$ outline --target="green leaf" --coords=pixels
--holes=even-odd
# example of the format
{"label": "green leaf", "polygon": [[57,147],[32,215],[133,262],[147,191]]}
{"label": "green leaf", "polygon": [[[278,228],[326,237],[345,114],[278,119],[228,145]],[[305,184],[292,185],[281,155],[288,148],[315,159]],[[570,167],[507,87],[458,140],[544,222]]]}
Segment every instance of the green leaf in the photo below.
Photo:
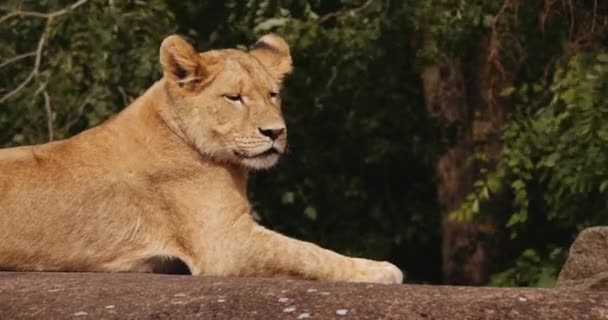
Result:
{"label": "green leaf", "polygon": [[475,199],[472,204],[471,209],[473,213],[479,213],[479,200],[477,199]]}
{"label": "green leaf", "polygon": [[576,89],[574,88],[569,88],[560,95],[561,99],[563,99],[567,104],[571,104],[575,103],[576,93]]}
{"label": "green leaf", "polygon": [[596,133],[600,139],[605,140],[603,141],[608,141],[608,128],[603,128],[597,131],[596,132]]}
{"label": "green leaf", "polygon": [[490,14],[486,14],[485,16],[484,14],[482,21],[482,25],[487,28],[491,26],[493,22],[494,18],[494,16]]}
{"label": "green leaf", "polygon": [[525,182],[519,179],[517,180],[515,180],[511,185],[514,190],[521,190],[521,189],[525,188]]}
{"label": "green leaf", "polygon": [[258,24],[254,27],[254,32],[259,33],[267,32],[277,28],[282,27],[289,21],[289,20],[290,19],[281,17],[282,18],[271,18],[264,21]]}
{"label": "green leaf", "polygon": [[601,62],[608,63],[608,53],[601,53],[596,56],[596,59]]}
{"label": "green leaf", "polygon": [[281,202],[284,204],[293,204],[295,201],[295,194],[292,192],[286,192],[282,194]]}
{"label": "green leaf", "polygon": [[550,168],[554,166],[559,159],[560,155],[557,153],[553,153],[546,157],[542,163],[545,167],[549,167]]}
{"label": "green leaf", "polygon": [[311,206],[307,206],[304,211],[304,215],[309,219],[314,221],[316,220],[318,216],[316,208],[315,208]]}
{"label": "green leaf", "polygon": [[25,140],[25,138],[23,134],[17,134],[13,136],[13,142],[17,144],[18,145],[24,142]]}
{"label": "green leaf", "polygon": [[516,90],[516,88],[514,87],[507,87],[502,90],[501,89],[500,96],[502,97],[506,97],[512,95]]}

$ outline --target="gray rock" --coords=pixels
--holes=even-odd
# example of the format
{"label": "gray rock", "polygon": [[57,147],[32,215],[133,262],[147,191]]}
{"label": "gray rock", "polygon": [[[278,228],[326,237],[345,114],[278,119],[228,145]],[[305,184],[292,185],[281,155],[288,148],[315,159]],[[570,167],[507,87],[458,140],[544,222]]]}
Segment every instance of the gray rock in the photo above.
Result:
{"label": "gray rock", "polygon": [[503,320],[516,319],[606,319],[608,315],[608,295],[600,292],[552,289],[498,288],[410,285],[391,285],[320,282],[287,279],[241,278],[225,278],[146,274],[45,273],[0,273],[0,319],[299,319],[499,319]]}
{"label": "gray rock", "polygon": [[608,291],[608,227],[594,227],[583,230],[570,248],[569,256],[558,277],[557,287],[565,287],[579,289],[585,289],[603,291]]}

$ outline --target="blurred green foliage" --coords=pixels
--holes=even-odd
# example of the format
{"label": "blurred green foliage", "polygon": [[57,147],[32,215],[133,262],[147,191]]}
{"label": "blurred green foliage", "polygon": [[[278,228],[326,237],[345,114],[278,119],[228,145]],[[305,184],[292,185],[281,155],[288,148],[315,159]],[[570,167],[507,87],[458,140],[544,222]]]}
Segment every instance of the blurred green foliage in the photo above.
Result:
{"label": "blurred green foliage", "polygon": [[[265,32],[278,32],[290,42],[296,70],[284,86],[284,111],[289,127],[290,151],[273,172],[254,173],[251,183],[251,198],[262,223],[277,230],[349,254],[395,261],[415,281],[436,283],[441,281],[440,210],[437,204],[435,164],[444,147],[435,122],[426,115],[420,69],[447,55],[459,57],[470,65],[481,38],[494,34],[501,45],[497,61],[514,85],[502,90],[502,97],[512,101],[511,116],[504,133],[500,164],[488,171],[453,217],[468,220],[495,201],[494,194],[508,194],[509,215],[495,217],[513,237],[497,265],[491,285],[551,285],[570,242],[581,227],[608,223],[608,172],[604,169],[607,158],[608,72],[606,27],[597,23],[588,38],[573,48],[579,22],[607,14],[604,6],[593,8],[593,1],[572,1],[577,16],[568,17],[565,8],[546,8],[544,2],[519,4],[514,0],[403,1],[319,0],[176,1],[96,0],[73,2],[54,0],[33,1],[7,0],[0,3],[0,17],[19,11],[52,12],[83,2],[51,19],[24,14],[0,20],[0,147],[48,142],[51,123],[53,139],[65,138],[98,124],[120,110],[159,78],[158,47],[164,36],[177,32],[186,36],[200,50],[225,47],[246,48]],[[23,88],[4,100],[7,94],[23,83]],[[35,50],[41,48],[38,68]],[[11,62],[11,58],[26,54],[21,60]]]}
{"label": "blurred green foliage", "polygon": [[548,1],[540,1],[535,4],[509,8],[501,13],[507,16],[495,23],[499,40],[506,39],[509,46],[501,45],[501,59],[513,85],[501,89],[500,96],[511,101],[510,118],[503,132],[503,143],[499,163],[493,168],[488,168],[486,176],[475,183],[474,190],[464,201],[460,209],[452,213],[453,218],[470,219],[493,205],[500,204],[509,208],[507,216],[495,217],[504,225],[512,240],[504,247],[503,261],[510,261],[490,280],[495,285],[542,286],[551,285],[565,259],[568,247],[580,230],[590,226],[608,224],[608,204],[605,193],[608,186],[606,163],[608,154],[606,128],[608,101],[608,55],[608,29],[605,20],[608,13],[608,3],[588,1],[566,1],[554,3],[556,7],[547,7]]}

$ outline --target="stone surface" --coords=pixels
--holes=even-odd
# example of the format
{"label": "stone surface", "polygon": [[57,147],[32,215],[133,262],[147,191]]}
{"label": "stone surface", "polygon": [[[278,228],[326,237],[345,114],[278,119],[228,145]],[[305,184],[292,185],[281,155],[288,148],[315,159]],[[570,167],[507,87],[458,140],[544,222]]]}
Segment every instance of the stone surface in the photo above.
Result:
{"label": "stone surface", "polygon": [[557,287],[563,287],[608,291],[608,227],[594,227],[583,230],[579,235],[571,247],[568,258],[558,277]]}
{"label": "stone surface", "polygon": [[0,273],[0,319],[436,319],[553,319],[608,319],[608,297],[605,293],[575,290],[463,287],[408,285],[391,285],[335,283],[282,279],[240,278],[223,278],[144,274],[43,273]]}

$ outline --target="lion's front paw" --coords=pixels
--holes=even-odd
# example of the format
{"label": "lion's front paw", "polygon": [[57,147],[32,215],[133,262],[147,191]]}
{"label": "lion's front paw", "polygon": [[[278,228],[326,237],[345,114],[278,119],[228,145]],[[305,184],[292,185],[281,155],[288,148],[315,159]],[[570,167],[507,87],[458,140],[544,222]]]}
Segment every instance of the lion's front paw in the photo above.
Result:
{"label": "lion's front paw", "polygon": [[388,262],[381,262],[363,259],[357,259],[356,263],[358,271],[356,277],[351,281],[360,282],[368,282],[388,284],[402,283],[404,277],[402,271],[394,265]]}

